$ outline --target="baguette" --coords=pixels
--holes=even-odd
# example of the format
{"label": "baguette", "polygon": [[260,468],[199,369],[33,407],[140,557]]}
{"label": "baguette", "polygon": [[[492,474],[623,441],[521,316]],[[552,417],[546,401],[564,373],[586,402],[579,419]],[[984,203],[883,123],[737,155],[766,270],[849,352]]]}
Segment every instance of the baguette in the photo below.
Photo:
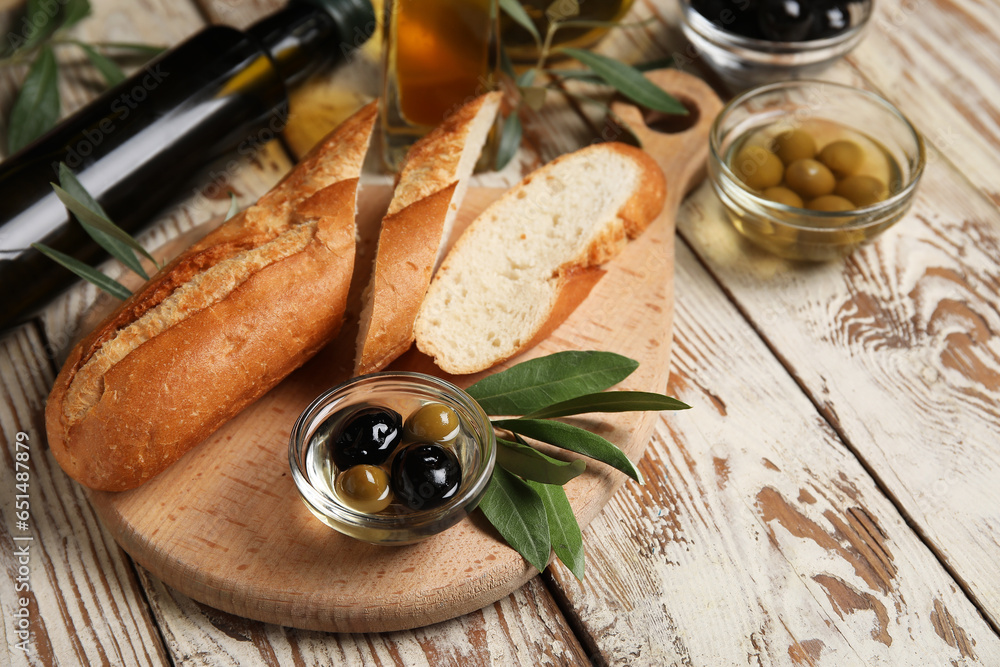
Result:
{"label": "baguette", "polygon": [[171,464],[249,404],[254,402],[332,339],[341,326],[354,263],[356,195],[359,175],[377,113],[374,102],[360,110],[329,135],[266,195],[170,262],[71,351],[47,400],[46,426],[50,448],[61,467],[78,482],[96,490],[119,491],[136,487]]}
{"label": "baguette", "polygon": [[474,167],[498,111],[502,94],[494,92],[475,98],[450,115],[436,128],[411,147],[404,162],[387,213],[382,221],[371,278],[363,296],[356,350],[354,375],[359,375],[381,370],[408,349],[413,341],[413,323],[452,228]]}
{"label": "baguette", "polygon": [[557,159],[533,173],[482,212],[457,241],[434,278],[421,307],[415,325],[416,346],[450,374],[466,374],[484,370],[530,347],[552,328],[555,319],[564,315],[566,299],[580,280],[593,282],[595,269],[620,252],[627,240],[640,234],[660,212],[665,202],[666,185],[663,173],[653,159],[643,151],[623,144],[607,143],[593,145]]}

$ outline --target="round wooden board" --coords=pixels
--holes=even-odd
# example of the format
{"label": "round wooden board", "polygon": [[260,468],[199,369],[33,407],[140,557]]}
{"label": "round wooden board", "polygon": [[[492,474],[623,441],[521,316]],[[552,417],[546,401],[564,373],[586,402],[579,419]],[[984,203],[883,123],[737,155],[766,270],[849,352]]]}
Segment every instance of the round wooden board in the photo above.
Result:
{"label": "round wooden board", "polygon": [[[287,449],[289,432],[296,417],[319,392],[349,377],[354,348],[353,306],[341,335],[313,360],[154,479],[134,491],[118,493],[91,492],[91,500],[106,527],[132,557],[164,582],[198,601],[240,616],[305,629],[347,632],[388,631],[426,625],[470,612],[492,603],[526,583],[537,572],[504,543],[479,513],[441,534],[417,544],[398,547],[377,547],[341,535],[315,519],[300,501],[289,472]],[[576,310],[539,345],[511,363],[565,349],[616,351],[640,361],[640,367],[620,388],[664,392],[666,387],[671,343],[674,216],[683,192],[699,179],[705,159],[707,127],[718,108],[718,99],[699,80],[669,71],[661,84],[702,109],[697,125],[681,134],[644,136],[644,145],[666,170],[670,189],[664,213],[614,261]],[[650,413],[623,413],[582,418],[575,422],[617,443],[635,462],[641,457],[657,415]],[[589,462],[587,472],[566,486],[581,527],[601,511],[625,476],[599,463]],[[368,213],[358,217],[361,230],[377,228],[378,209],[387,194],[369,188],[362,193]],[[499,194],[495,191],[470,189],[460,215],[466,222]],[[411,351],[392,366],[440,374],[427,359]],[[370,265],[371,241],[359,245],[358,273]],[[642,123],[637,112],[626,120],[635,128]],[[466,386],[478,377],[448,378]],[[355,287],[367,278],[358,274]]]}

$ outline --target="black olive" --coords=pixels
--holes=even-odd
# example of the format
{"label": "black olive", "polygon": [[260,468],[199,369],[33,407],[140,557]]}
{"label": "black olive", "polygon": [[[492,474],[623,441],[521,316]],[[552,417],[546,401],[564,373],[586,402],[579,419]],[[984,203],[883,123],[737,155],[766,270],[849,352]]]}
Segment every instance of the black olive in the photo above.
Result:
{"label": "black olive", "polygon": [[818,5],[810,36],[813,39],[820,39],[834,36],[848,29],[851,22],[849,8],[850,0],[825,0]]}
{"label": "black olive", "polygon": [[760,29],[765,39],[775,41],[794,42],[806,39],[813,24],[814,17],[812,5],[808,0],[761,0],[758,10],[758,20]]}
{"label": "black olive", "polygon": [[692,0],[692,8],[720,29],[746,37],[755,38],[761,37],[756,18],[756,9],[759,0]]}
{"label": "black olive", "polygon": [[442,504],[457,494],[461,481],[461,469],[457,458],[451,450],[436,444],[416,443],[406,447],[399,452],[392,461],[391,483],[395,498],[411,509],[416,510],[432,508]]}
{"label": "black olive", "polygon": [[333,450],[333,461],[341,471],[360,464],[377,465],[385,462],[401,441],[403,424],[401,415],[393,410],[381,408],[363,408],[348,417],[336,438]]}

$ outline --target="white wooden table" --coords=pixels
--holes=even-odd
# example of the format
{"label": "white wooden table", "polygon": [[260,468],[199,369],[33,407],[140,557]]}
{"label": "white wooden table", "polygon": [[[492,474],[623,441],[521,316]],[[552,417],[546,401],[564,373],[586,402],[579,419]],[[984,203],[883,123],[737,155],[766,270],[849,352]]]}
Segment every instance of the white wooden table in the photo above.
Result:
{"label": "white wooden table", "polygon": [[[435,626],[385,634],[341,635],[298,631],[230,616],[179,595],[132,562],[99,525],[80,487],[63,475],[45,447],[42,410],[60,358],[96,292],[81,285],[39,317],[0,339],[0,416],[5,464],[0,471],[0,624],[11,664],[364,665],[600,664],[643,665],[1000,665],[1000,244],[1000,15],[993,0],[878,0],[872,27],[860,47],[826,77],[875,90],[899,106],[928,139],[929,162],[914,208],[902,223],[844,261],[816,266],[795,265],[765,256],[737,238],[707,185],[692,193],[679,218],[673,360],[667,390],[695,408],[663,417],[640,465],[647,484],[627,484],[585,533],[589,569],[582,585],[559,564],[491,607]],[[89,39],[174,44],[210,21],[245,26],[277,6],[276,0],[94,0],[95,14],[76,29]],[[658,20],[613,39],[602,47],[634,62],[685,52],[673,0],[638,0],[634,15]],[[244,162],[232,183],[246,206],[291,165],[301,139],[291,135]],[[587,124],[549,113],[530,119],[526,163],[563,152],[589,139]],[[200,190],[180,200],[142,239],[152,247],[227,209],[228,200],[200,197]],[[14,541],[17,434],[28,437],[30,457],[30,542]],[[64,112],[72,111],[96,93],[95,80],[84,70],[63,81]],[[27,595],[30,637],[23,652],[16,647],[18,597]],[[2,69],[0,91],[4,110],[24,70]],[[330,92],[322,87],[298,109],[312,108]],[[30,544],[26,576],[18,571],[22,544]]]}

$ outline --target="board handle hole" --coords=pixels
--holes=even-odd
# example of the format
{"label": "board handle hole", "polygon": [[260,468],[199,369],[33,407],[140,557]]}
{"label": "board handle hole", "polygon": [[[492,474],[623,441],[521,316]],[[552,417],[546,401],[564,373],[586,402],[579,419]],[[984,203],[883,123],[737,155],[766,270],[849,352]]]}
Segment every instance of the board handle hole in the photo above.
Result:
{"label": "board handle hole", "polygon": [[638,107],[642,115],[643,121],[647,128],[655,132],[663,134],[676,134],[684,132],[695,126],[700,118],[700,109],[695,101],[685,96],[675,94],[674,96],[688,111],[687,115],[668,114],[643,107]]}

